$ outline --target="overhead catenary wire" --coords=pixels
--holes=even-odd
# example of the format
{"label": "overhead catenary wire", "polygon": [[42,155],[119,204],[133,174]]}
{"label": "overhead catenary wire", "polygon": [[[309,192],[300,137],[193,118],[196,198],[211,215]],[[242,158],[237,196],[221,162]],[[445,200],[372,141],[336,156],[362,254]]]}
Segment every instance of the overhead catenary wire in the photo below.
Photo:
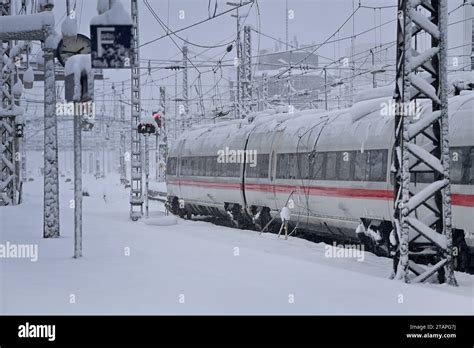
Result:
{"label": "overhead catenary wire", "polygon": [[193,24],[173,31],[149,41],[144,43],[139,46],[140,48],[144,46],[148,45],[162,39],[171,35],[173,35],[182,31],[187,30],[196,26],[204,23],[214,19],[231,12],[238,8],[245,6],[251,3],[253,4],[253,2],[249,2],[249,3],[238,4],[238,5],[230,9],[224,11],[215,15],[214,17],[205,19],[197,22]]}

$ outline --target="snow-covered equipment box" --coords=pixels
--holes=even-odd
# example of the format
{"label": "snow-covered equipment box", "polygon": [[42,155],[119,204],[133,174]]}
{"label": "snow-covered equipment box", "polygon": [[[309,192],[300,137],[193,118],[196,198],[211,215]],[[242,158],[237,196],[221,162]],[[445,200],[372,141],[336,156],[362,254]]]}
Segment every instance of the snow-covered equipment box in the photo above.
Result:
{"label": "snow-covered equipment box", "polygon": [[110,69],[131,68],[131,61],[133,56],[132,33],[132,23],[130,15],[124,9],[120,2],[115,2],[109,9],[92,19],[90,23],[90,29],[92,45],[92,67],[102,69]]}

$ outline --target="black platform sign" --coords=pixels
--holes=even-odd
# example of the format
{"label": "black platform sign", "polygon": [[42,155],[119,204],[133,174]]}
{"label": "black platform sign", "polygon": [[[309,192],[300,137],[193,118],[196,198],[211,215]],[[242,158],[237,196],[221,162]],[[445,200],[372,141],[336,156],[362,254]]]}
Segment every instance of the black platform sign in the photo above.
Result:
{"label": "black platform sign", "polygon": [[90,25],[92,48],[91,56],[92,68],[103,69],[114,69],[131,68],[133,50],[132,45],[132,25]]}

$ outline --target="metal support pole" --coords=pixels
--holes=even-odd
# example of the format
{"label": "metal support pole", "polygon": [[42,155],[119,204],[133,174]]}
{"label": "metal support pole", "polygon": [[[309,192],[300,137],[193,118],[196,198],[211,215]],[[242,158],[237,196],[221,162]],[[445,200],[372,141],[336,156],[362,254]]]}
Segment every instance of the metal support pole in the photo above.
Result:
{"label": "metal support pole", "polygon": [[[6,41],[5,51],[3,47],[4,43],[0,41],[0,82],[2,87],[0,90],[0,111],[2,114],[0,117],[0,135],[1,139],[0,148],[0,205],[13,205],[17,204],[17,186],[16,188],[17,177],[15,161],[15,154],[17,150],[15,147],[15,117],[12,112],[13,104],[12,88],[13,84],[11,68],[13,64],[9,66],[5,66],[3,56],[10,56],[11,41]],[[11,4],[10,0],[0,2],[0,16],[9,16],[11,13]],[[11,115],[7,116],[2,113],[10,113]]]}
{"label": "metal support pole", "polygon": [[160,169],[159,171],[160,166],[160,162],[159,145],[160,140],[159,137],[159,132],[155,133],[155,180],[159,182],[160,178]]}
{"label": "metal support pole", "polygon": [[149,178],[149,134],[144,134],[145,146],[145,190],[144,194],[145,202],[145,215],[147,219],[149,215],[149,203],[148,198]]}
{"label": "metal support pole", "polygon": [[237,65],[236,91],[237,89],[237,103],[236,114],[238,119],[242,118],[241,117],[241,76],[242,62],[241,51],[240,28],[240,23],[239,10],[237,7],[236,14],[237,31],[236,42]]}
{"label": "metal support pole", "polygon": [[126,136],[124,131],[121,131],[120,134],[120,173],[121,175],[120,180],[122,184],[125,184],[127,180],[126,175],[126,163],[125,159],[126,143]]}
{"label": "metal support pole", "polygon": [[251,26],[244,26],[244,47],[243,51],[242,72],[242,78],[241,82],[242,86],[242,96],[243,98],[242,103],[245,117],[249,115],[251,111],[251,104],[252,96],[251,87],[252,77],[251,54]]}
{"label": "metal support pole", "polygon": [[183,126],[184,129],[189,129],[191,124],[189,117],[190,117],[189,113],[189,109],[188,86],[188,48],[187,46],[183,46],[182,50],[183,54],[183,82],[182,91],[184,103],[184,113],[182,116],[181,114]]}
{"label": "metal support pole", "polygon": [[236,118],[236,104],[234,86],[234,81],[230,80],[229,81],[229,100],[232,106],[233,110],[234,118]]}
{"label": "metal support pole", "polygon": [[286,26],[285,35],[286,33],[285,42],[285,48],[287,52],[289,48],[288,35],[289,37],[289,17],[288,4],[288,0],[286,0],[285,3],[286,12],[285,17],[286,15],[285,28]]}
{"label": "metal support pole", "polygon": [[268,77],[267,73],[263,73],[262,76],[262,92],[263,106],[263,110],[266,110],[268,107]]}
{"label": "metal support pole", "polygon": [[134,221],[140,218],[143,214],[142,165],[142,149],[141,138],[138,132],[137,127],[140,122],[141,116],[140,82],[139,57],[139,36],[138,9],[137,0],[131,0],[131,13],[133,25],[133,46],[134,50],[132,62],[132,84],[131,93],[132,103],[131,110],[132,114],[131,121],[131,183],[130,206],[130,218]]}
{"label": "metal support pole", "polygon": [[175,104],[174,131],[174,138],[177,139],[178,123],[178,104],[177,100],[178,90],[178,85],[177,83],[178,79],[177,70],[175,70],[175,91],[174,96]]}
{"label": "metal support pole", "polygon": [[324,84],[325,100],[325,110],[328,110],[328,100],[327,83],[327,69],[325,68],[323,69],[324,73]]}
{"label": "metal support pole", "polygon": [[[394,182],[394,219],[395,231],[400,242],[398,248],[399,260],[395,278],[410,282],[422,282],[428,280],[433,274],[438,273],[438,280],[453,285],[457,285],[453,270],[452,243],[450,173],[449,169],[450,153],[448,136],[447,33],[447,0],[434,0],[422,2],[423,7],[429,14],[416,10],[421,3],[405,0],[399,0],[398,5],[396,102],[400,104],[395,115]],[[428,241],[422,250],[428,250],[436,253],[436,264],[425,269],[410,260],[411,255],[419,253],[421,247],[415,243],[418,237],[424,237]],[[433,109],[424,113],[422,118],[410,113],[408,106],[419,98],[431,99]],[[412,39],[420,30],[431,36],[431,47],[419,53],[412,45]],[[417,172],[432,175],[433,181],[421,189],[416,183]],[[415,274],[414,278],[409,278],[409,270]],[[423,70],[423,75],[416,73]]]}
{"label": "metal support pole", "polygon": [[[374,52],[372,49],[370,50],[372,61],[372,69],[375,69],[375,57]],[[372,72],[373,80],[373,86],[371,87],[376,88],[376,76],[374,71]]]}
{"label": "metal support pole", "polygon": [[73,127],[74,137],[74,258],[78,258],[82,257],[82,146],[81,115],[74,115]]}
{"label": "metal support pole", "polygon": [[59,211],[59,187],[58,164],[58,143],[57,120],[55,113],[56,97],[54,59],[54,50],[49,48],[45,47],[43,51],[44,65],[45,65],[44,90],[44,151],[44,229],[43,233],[45,238],[55,238],[60,236]]}
{"label": "metal support pole", "polygon": [[162,120],[161,129],[158,138],[159,142],[158,149],[158,160],[157,165],[159,173],[158,178],[160,182],[165,181],[165,177],[166,173],[161,166],[162,161],[166,163],[168,146],[167,144],[168,140],[167,131],[166,103],[166,91],[165,87],[160,87],[160,102],[162,113]]}

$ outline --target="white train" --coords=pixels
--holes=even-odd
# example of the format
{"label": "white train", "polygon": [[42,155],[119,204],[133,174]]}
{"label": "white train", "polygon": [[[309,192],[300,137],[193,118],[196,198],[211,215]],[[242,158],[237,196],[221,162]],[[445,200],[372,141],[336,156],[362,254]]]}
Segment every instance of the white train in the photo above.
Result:
{"label": "white train", "polygon": [[[283,207],[288,206],[291,212],[291,224],[308,237],[339,240],[361,240],[379,251],[388,252],[393,213],[393,187],[391,176],[392,151],[394,140],[394,117],[381,111],[381,104],[391,102],[385,98],[361,102],[348,109],[329,111],[312,110],[290,113],[259,114],[253,121],[239,120],[198,127],[184,133],[170,149],[167,165],[168,206],[171,212],[190,218],[194,215],[230,217],[237,226],[263,228],[274,218],[278,225],[279,213]],[[468,267],[474,245],[474,92],[449,99],[453,220],[455,245],[459,248],[458,270]],[[426,173],[417,173],[416,185],[424,185],[434,180]],[[417,238],[418,245],[422,248],[425,240]],[[424,109],[420,117],[427,113]]]}

